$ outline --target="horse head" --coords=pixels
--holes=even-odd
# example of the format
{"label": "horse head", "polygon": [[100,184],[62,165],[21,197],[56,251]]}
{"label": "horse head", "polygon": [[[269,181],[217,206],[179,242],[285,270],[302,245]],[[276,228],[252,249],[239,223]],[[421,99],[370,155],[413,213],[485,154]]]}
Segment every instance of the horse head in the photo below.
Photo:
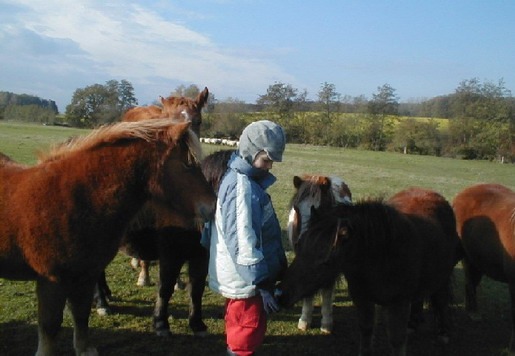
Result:
{"label": "horse head", "polygon": [[162,113],[161,117],[166,117],[183,121],[188,121],[192,123],[192,130],[200,137],[200,126],[202,122],[202,109],[206,103],[208,98],[209,92],[206,86],[203,91],[199,93],[195,99],[193,99],[186,97],[181,97],[171,96],[166,98],[160,97],[160,99],[162,106]]}
{"label": "horse head", "polygon": [[293,250],[301,235],[307,228],[313,208],[318,209],[333,206],[338,203],[345,204],[352,204],[352,194],[347,184],[341,178],[316,175],[303,175],[302,177],[294,175],[293,182],[296,191],[291,201],[291,208],[288,221],[288,228],[287,228],[289,240]]}
{"label": "horse head", "polygon": [[190,130],[191,122],[174,123],[167,119],[163,119],[167,124],[164,131],[159,135],[160,139],[157,146],[161,154],[157,164],[157,173],[150,182],[152,200],[158,207],[163,205],[180,216],[196,216],[199,225],[204,221],[211,219],[214,213],[214,208],[216,197],[212,187],[206,179],[202,171],[200,162],[201,154],[200,144],[195,134]]}

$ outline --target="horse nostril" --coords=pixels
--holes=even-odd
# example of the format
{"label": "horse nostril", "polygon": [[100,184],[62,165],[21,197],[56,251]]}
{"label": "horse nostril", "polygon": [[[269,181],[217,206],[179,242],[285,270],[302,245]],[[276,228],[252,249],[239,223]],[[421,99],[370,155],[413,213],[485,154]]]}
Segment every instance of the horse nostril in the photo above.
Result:
{"label": "horse nostril", "polygon": [[215,203],[208,205],[202,204],[199,209],[200,216],[201,216],[204,221],[208,221],[213,219],[214,218],[215,210]]}

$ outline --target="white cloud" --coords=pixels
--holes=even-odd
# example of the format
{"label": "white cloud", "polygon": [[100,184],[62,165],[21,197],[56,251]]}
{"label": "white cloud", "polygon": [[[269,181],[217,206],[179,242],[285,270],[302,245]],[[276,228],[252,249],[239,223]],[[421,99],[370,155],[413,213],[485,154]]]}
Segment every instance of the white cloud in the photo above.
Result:
{"label": "white cloud", "polygon": [[[56,0],[36,1],[21,0],[12,2],[11,16],[1,16],[10,19],[0,26],[0,51],[0,78],[9,67],[22,71],[24,66],[31,67],[27,72],[36,77],[21,76],[18,83],[0,83],[0,90],[15,91],[30,87],[30,81],[39,83],[36,90],[48,83],[47,93],[28,91],[28,93],[57,101],[60,111],[64,111],[75,89],[113,79],[127,79],[133,84],[141,103],[152,101],[159,95],[167,95],[180,83],[194,83],[201,87],[206,86],[220,98],[230,96],[252,101],[256,98],[256,94],[268,85],[285,76],[278,67],[259,57],[251,57],[232,48],[220,48],[207,34],[197,33],[178,21],[167,20],[147,6],[143,7],[134,2],[118,1],[110,2],[81,0],[72,2]],[[57,98],[50,95],[62,95],[63,89],[70,91],[65,98]]]}

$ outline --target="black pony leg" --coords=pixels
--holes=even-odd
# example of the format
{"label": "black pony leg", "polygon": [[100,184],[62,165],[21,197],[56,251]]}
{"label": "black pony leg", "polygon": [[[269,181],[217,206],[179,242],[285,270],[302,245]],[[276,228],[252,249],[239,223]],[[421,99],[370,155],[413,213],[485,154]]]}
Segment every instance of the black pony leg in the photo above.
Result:
{"label": "black pony leg", "polygon": [[188,262],[188,270],[189,280],[188,289],[190,297],[189,325],[195,336],[207,336],[207,325],[203,322],[202,311],[202,300],[206,284],[206,280],[208,272],[209,255],[207,250],[199,244],[196,248],[198,250],[195,258],[190,259]]}
{"label": "black pony leg", "polygon": [[170,326],[168,320],[168,308],[169,302],[173,294],[175,283],[178,277],[184,261],[176,258],[169,258],[161,258],[159,262],[159,270],[158,293],[153,315],[153,323],[157,336],[167,336],[171,335]]}
{"label": "black pony leg", "polygon": [[105,271],[103,271],[97,282],[95,286],[94,293],[94,303],[96,307],[98,315],[104,316],[111,313],[111,309],[107,300],[112,298],[112,294],[107,282],[106,278]]}

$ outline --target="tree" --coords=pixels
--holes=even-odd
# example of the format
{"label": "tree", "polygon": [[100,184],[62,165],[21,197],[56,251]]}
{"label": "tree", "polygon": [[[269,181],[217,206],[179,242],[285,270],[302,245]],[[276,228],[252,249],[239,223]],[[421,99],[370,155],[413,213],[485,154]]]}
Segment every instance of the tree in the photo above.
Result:
{"label": "tree", "polygon": [[318,98],[319,102],[323,108],[327,119],[331,119],[331,113],[338,110],[339,98],[340,100],[340,93],[336,92],[335,85],[330,83],[324,82],[321,87],[318,93]]}
{"label": "tree", "polygon": [[115,80],[109,80],[105,85],[95,84],[75,91],[72,98],[72,102],[66,107],[66,117],[69,123],[75,126],[92,128],[99,125],[118,121],[125,110],[130,107],[137,104],[137,100],[134,98],[133,87],[128,81],[124,80],[120,83]]}
{"label": "tree", "polygon": [[294,89],[290,84],[286,84],[277,82],[268,87],[266,94],[259,96],[257,103],[259,105],[265,106],[267,111],[279,114],[281,119],[292,118],[293,114],[293,109],[295,100],[297,96],[297,89]]}
{"label": "tree", "polygon": [[369,136],[371,148],[375,150],[384,150],[386,147],[385,133],[386,125],[390,123],[386,120],[388,115],[398,115],[398,108],[399,104],[397,95],[395,93],[395,89],[388,84],[384,84],[383,86],[377,88],[377,93],[373,94],[373,98],[368,105],[368,110],[372,120],[370,127]]}

